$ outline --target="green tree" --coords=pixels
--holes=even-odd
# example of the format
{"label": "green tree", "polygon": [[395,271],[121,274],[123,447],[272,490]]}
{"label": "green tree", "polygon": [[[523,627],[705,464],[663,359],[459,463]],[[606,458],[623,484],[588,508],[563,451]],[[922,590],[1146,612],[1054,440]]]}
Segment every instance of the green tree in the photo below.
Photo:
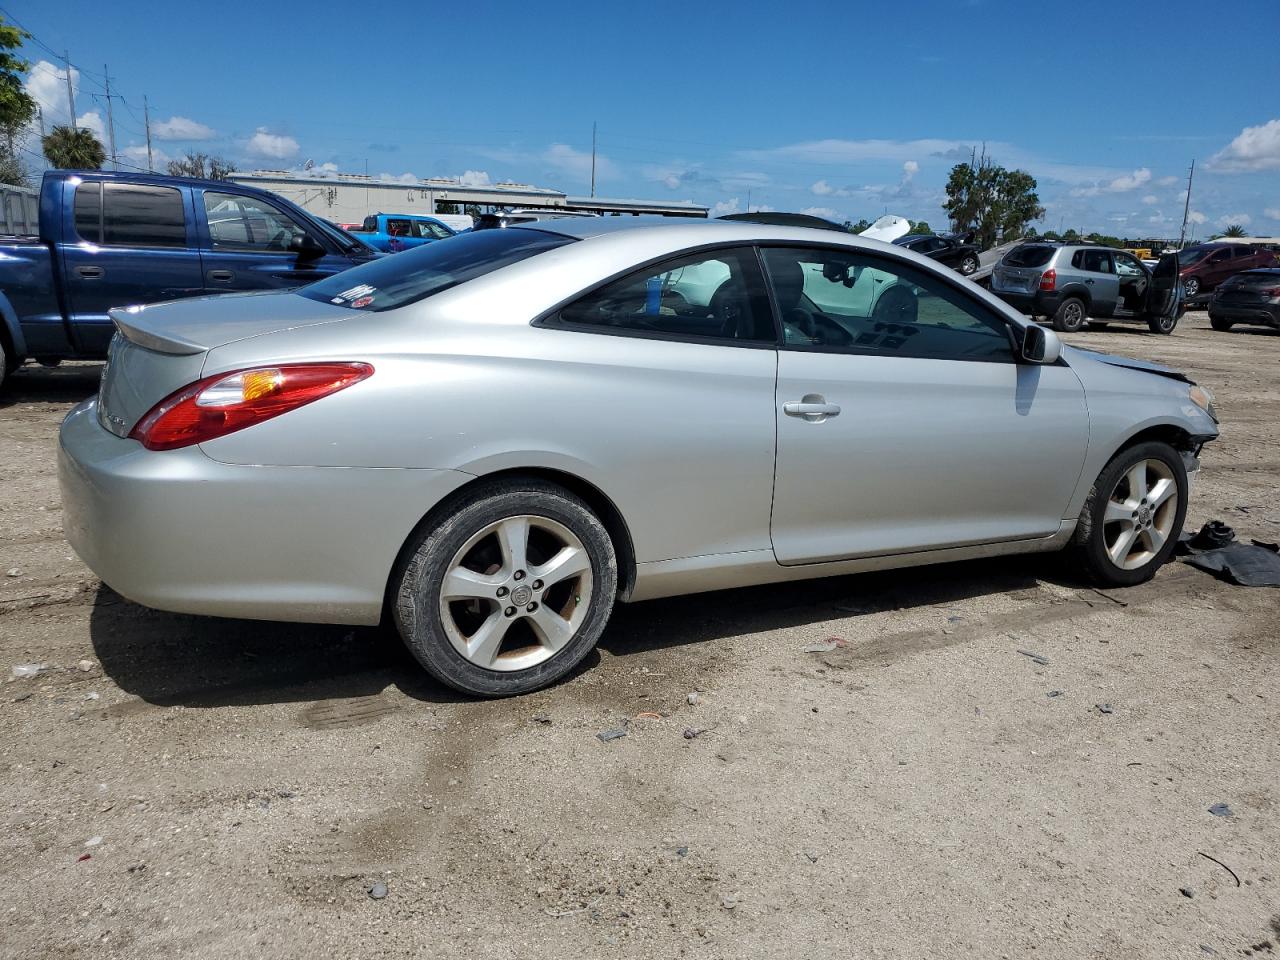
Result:
{"label": "green tree", "polygon": [[224,180],[237,171],[236,164],[221,157],[211,156],[204,153],[188,151],[184,157],[167,162],[167,171],[169,175],[215,180]]}
{"label": "green tree", "polygon": [[1073,228],[1068,228],[1061,236],[1061,240],[1067,242],[1077,242],[1082,239],[1079,233]]}
{"label": "green tree", "polygon": [[910,229],[908,235],[930,235],[934,232],[927,221],[909,221],[910,225]]}
{"label": "green tree", "polygon": [[29,36],[23,31],[5,23],[0,16],[0,182],[22,185],[26,182],[25,170],[18,158],[18,140],[35,115],[37,107],[35,102],[26,92],[22,78],[30,67],[30,63],[13,53]]}
{"label": "green tree", "polygon": [[1232,238],[1242,238],[1248,236],[1245,227],[1239,224],[1230,224],[1223,232],[1222,236]]}
{"label": "green tree", "polygon": [[975,230],[977,244],[984,248],[994,245],[998,238],[1012,239],[1020,236],[1028,224],[1043,217],[1045,211],[1038,198],[1036,180],[1026,171],[1005,169],[987,156],[984,149],[981,155],[975,155],[970,162],[958,164],[952,168],[946,188],[947,200],[943,205],[956,232]]}
{"label": "green tree", "polygon": [[846,221],[842,224],[849,232],[857,234],[867,229],[872,225],[872,221],[863,218],[855,222]]}
{"label": "green tree", "polygon": [[76,129],[66,126],[55,126],[51,132],[43,138],[42,144],[44,155],[53,167],[59,169],[82,169],[87,170],[100,169],[106,158],[105,149],[92,131],[84,128]]}

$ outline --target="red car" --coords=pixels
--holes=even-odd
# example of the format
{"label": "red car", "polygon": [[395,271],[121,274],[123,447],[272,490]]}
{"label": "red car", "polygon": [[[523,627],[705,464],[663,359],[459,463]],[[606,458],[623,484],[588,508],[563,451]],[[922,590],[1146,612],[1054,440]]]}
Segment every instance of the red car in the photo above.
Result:
{"label": "red car", "polygon": [[1225,280],[1247,270],[1278,266],[1276,255],[1265,249],[1245,243],[1216,242],[1193,246],[1179,252],[1180,275],[1183,283],[1186,299],[1191,301],[1212,291]]}

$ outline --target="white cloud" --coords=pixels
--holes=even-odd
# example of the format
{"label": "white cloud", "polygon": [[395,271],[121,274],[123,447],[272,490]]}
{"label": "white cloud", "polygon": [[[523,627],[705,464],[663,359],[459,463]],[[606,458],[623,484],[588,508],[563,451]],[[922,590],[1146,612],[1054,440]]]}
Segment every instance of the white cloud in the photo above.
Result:
{"label": "white cloud", "polygon": [[1280,119],[1273,119],[1259,126],[1247,127],[1224,148],[1212,157],[1208,163],[1209,169],[1226,172],[1247,172],[1280,168]]}
{"label": "white cloud", "polygon": [[829,207],[814,206],[801,209],[800,213],[805,215],[818,217],[838,222],[843,219],[837,211]]}
{"label": "white cloud", "polygon": [[152,125],[152,134],[155,139],[164,140],[176,140],[193,141],[213,139],[216,135],[216,131],[206,125],[185,117],[174,115],[170,119],[158,122]]}
{"label": "white cloud", "polygon": [[1216,221],[1219,226],[1224,228],[1231,225],[1238,225],[1244,227],[1248,227],[1252,222],[1252,217],[1247,214],[1241,213],[1235,213],[1222,216]]}
{"label": "white cloud", "polygon": [[98,110],[92,110],[76,118],[76,124],[79,129],[90,129],[101,142],[106,143],[106,123]]}
{"label": "white cloud", "polygon": [[378,175],[378,179],[385,182],[408,184],[417,184],[420,179],[415,173],[407,172],[397,175],[385,172]]}
{"label": "white cloud", "polygon": [[286,159],[298,155],[300,148],[297,140],[290,136],[270,133],[266,127],[259,127],[246,144],[246,149],[248,153],[259,157],[271,159]]}
{"label": "white cloud", "polygon": [[1269,219],[1280,221],[1280,208],[1265,208],[1264,213]]}
{"label": "white cloud", "polygon": [[488,173],[484,171],[466,170],[462,175],[457,178],[461,186],[472,187],[485,187],[490,186],[492,182]]}
{"label": "white cloud", "polygon": [[810,188],[812,193],[818,196],[825,196],[833,194],[835,190],[825,179],[815,182]]}
{"label": "white cloud", "polygon": [[1171,175],[1162,177],[1155,181],[1155,185],[1161,187],[1168,187],[1173,185],[1178,182],[1179,178]]}
{"label": "white cloud", "polygon": [[1151,181],[1152,175],[1150,169],[1144,167],[1135,170],[1130,174],[1120,176],[1103,183],[1096,183],[1090,186],[1077,188],[1070,191],[1071,197],[1094,197],[1106,193],[1121,193],[1138,189]]}
{"label": "white cloud", "polygon": [[1207,222],[1208,218],[1204,213],[1196,210],[1191,210],[1187,215],[1187,221],[1192,224],[1203,224]]}
{"label": "white cloud", "polygon": [[[541,160],[564,174],[583,179],[590,179],[592,166],[592,153],[578,150],[566,144],[554,143],[542,155]],[[597,153],[595,160],[595,175],[598,180],[615,178],[618,174],[616,166],[608,157]]]}
{"label": "white cloud", "polygon": [[910,180],[919,170],[919,163],[914,160],[908,160],[903,163],[904,181]]}
{"label": "white cloud", "polygon": [[[39,106],[43,114],[46,130],[56,125],[67,125],[69,117],[66,84],[66,73],[48,61],[40,60],[34,64],[23,86],[27,93]],[[79,80],[79,71],[71,68],[71,78],[73,90],[78,90]]]}
{"label": "white cloud", "polygon": [[734,197],[729,200],[715,203],[710,212],[710,217],[714,218],[730,214],[739,212],[740,208],[740,198]]}
{"label": "white cloud", "polygon": [[1146,205],[1156,205],[1159,201],[1157,195],[1148,194],[1141,198],[1141,202]]}
{"label": "white cloud", "polygon": [[[147,165],[148,152],[146,145],[131,145],[120,151],[120,156],[133,165],[145,169]],[[162,149],[153,146],[152,155],[153,169],[159,172],[164,172],[168,162],[174,158]]]}
{"label": "white cloud", "polygon": [[669,189],[674,190],[680,188],[681,182],[679,176],[672,174],[666,174],[661,178],[661,182]]}

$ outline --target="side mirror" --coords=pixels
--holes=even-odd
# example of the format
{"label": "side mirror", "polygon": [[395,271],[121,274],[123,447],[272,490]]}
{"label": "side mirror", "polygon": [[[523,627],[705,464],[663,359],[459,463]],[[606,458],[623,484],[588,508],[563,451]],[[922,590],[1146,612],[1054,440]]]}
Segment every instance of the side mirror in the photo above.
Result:
{"label": "side mirror", "polygon": [[1062,343],[1056,333],[1032,322],[1025,328],[1022,346],[1022,358],[1028,362],[1045,365],[1056,363],[1061,355]]}
{"label": "side mirror", "polygon": [[313,236],[303,233],[292,236],[289,243],[289,250],[297,255],[300,260],[308,261],[318,259],[325,255],[325,249]]}

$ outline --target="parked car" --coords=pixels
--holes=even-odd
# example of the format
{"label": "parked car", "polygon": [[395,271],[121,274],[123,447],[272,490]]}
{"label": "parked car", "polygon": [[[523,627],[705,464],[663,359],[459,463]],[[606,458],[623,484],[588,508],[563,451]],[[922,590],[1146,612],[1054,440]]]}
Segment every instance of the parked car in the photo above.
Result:
{"label": "parked car", "polygon": [[1188,300],[1196,300],[1209,294],[1228,278],[1244,271],[1280,265],[1275,254],[1264,248],[1244,243],[1221,242],[1196,245],[1182,250],[1179,255],[1181,277]]}
{"label": "parked car", "polygon": [[980,250],[972,241],[970,237],[957,237],[934,235],[907,235],[892,242],[926,256],[956,270],[967,277],[979,270],[980,263],[979,258]]}
{"label": "parked car", "polygon": [[1076,350],[960,276],[913,252],[831,231],[700,220],[646,222],[631,218],[567,218],[468,234],[377,261],[286,295],[214,298],[114,312],[119,330],[98,396],[74,408],[61,427],[59,465],[66,536],[83,559],[118,593],[153,607],[209,615],[374,625],[387,610],[413,654],[435,678],[476,696],[526,692],[561,678],[595,646],[616,602],[978,557],[1070,549],[1077,570],[1113,587],[1144,582],[1170,557],[1182,525],[1200,447],[1219,433],[1209,394],[1180,374],[1155,365]]}
{"label": "parked car", "polygon": [[1274,268],[1250,270],[1231,277],[1220,284],[1209,302],[1208,310],[1212,329],[1226,331],[1236,324],[1251,324],[1280,328],[1280,266]]}
{"label": "parked car", "polygon": [[539,208],[519,208],[483,214],[476,220],[474,230],[494,229],[554,219],[575,218],[595,218],[599,215],[593,213],[556,208],[543,209]]}
{"label": "parked car", "polygon": [[433,216],[380,213],[366,217],[359,228],[351,232],[373,248],[386,252],[399,252],[442,239],[449,239],[458,232]]}
{"label": "parked car", "polygon": [[0,239],[0,380],[29,357],[45,361],[104,358],[114,329],[107,308],[230,291],[293,288],[379,256],[362,243],[277,195],[234,183],[104,171],[50,171],[43,176],[38,236]]}
{"label": "parked car", "polygon": [[1153,333],[1172,333],[1185,307],[1178,276],[1178,254],[1167,254],[1152,269],[1128,252],[1090,244],[1034,242],[1019,245],[1004,255],[992,274],[991,292],[1026,314],[1051,318],[1054,329],[1064,333],[1078,331],[1087,320],[1091,327],[1103,328],[1111,321],[1146,322]]}

